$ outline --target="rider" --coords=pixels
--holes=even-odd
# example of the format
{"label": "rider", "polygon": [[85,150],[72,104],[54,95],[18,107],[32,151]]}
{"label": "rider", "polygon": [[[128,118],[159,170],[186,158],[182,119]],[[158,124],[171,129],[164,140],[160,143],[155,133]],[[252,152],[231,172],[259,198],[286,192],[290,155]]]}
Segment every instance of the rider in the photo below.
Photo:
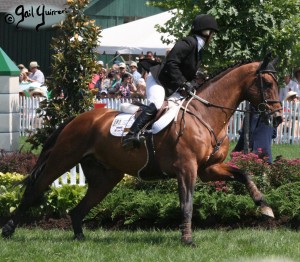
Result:
{"label": "rider", "polygon": [[[149,104],[136,119],[127,135],[124,137],[122,146],[126,149],[131,149],[140,146],[139,132],[148,122],[154,118],[157,112],[163,104],[166,95],[168,96],[175,92],[179,88],[184,89],[186,92],[193,91],[195,84],[191,83],[195,78],[201,59],[201,53],[204,46],[208,45],[214,33],[219,31],[215,18],[210,15],[205,14],[201,14],[196,16],[193,22],[190,35],[178,41],[167,55],[165,63],[148,67],[149,73],[146,82],[146,89],[147,99],[150,103]],[[148,63],[145,59],[143,62]]]}

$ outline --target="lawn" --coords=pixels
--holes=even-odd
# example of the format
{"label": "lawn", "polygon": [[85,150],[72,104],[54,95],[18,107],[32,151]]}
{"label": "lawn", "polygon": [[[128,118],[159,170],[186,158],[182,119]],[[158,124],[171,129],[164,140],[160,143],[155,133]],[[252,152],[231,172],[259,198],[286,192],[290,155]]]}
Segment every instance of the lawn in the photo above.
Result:
{"label": "lawn", "polygon": [[151,262],[182,261],[187,262],[216,261],[220,262],[257,261],[282,261],[300,261],[300,233],[282,229],[276,230],[265,230],[243,229],[224,231],[226,230],[196,230],[193,237],[198,247],[194,248],[181,245],[179,238],[180,234],[176,231],[109,231],[98,229],[95,231],[86,230],[86,240],[80,242],[71,240],[72,235],[72,231],[55,230],[29,229],[19,228],[11,239],[7,240],[0,239],[1,253],[1,261],[36,261],[40,262],[45,261],[78,261],[82,262],[87,261],[101,261],[136,262],[140,261]]}

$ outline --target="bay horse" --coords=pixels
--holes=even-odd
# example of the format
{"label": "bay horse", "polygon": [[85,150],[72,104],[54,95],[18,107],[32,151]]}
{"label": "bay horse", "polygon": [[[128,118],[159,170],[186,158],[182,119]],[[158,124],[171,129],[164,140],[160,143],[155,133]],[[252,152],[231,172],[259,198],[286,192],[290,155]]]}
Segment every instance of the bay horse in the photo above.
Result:
{"label": "bay horse", "polygon": [[[282,109],[278,94],[279,92],[273,61],[267,55],[263,62],[251,62],[237,64],[203,83],[182,105],[179,115],[181,126],[173,122],[161,131],[153,136],[155,155],[161,171],[170,178],[177,178],[178,184],[180,206],[182,214],[181,235],[181,240],[183,244],[193,245],[191,228],[193,205],[193,194],[197,176],[204,182],[211,181],[238,181],[246,186],[255,204],[259,206],[261,213],[273,218],[273,212],[264,199],[262,194],[248,174],[223,162],[227,155],[229,147],[229,140],[227,134],[228,123],[232,115],[242,101],[247,100],[260,111],[267,118],[273,116],[272,125],[276,127],[282,122]],[[2,234],[4,238],[10,237],[27,209],[37,203],[44,193],[56,179],[80,162],[87,180],[88,188],[85,196],[75,208],[70,213],[75,240],[84,238],[82,226],[82,221],[89,211],[94,207],[121,181],[125,174],[136,176],[147,160],[147,152],[144,146],[130,151],[124,150],[121,145],[121,138],[110,135],[110,127],[118,111],[104,108],[100,108],[83,113],[76,117],[67,121],[55,131],[46,142],[31,174],[24,179],[23,184],[25,188],[20,204],[13,214],[11,219],[2,227]]]}

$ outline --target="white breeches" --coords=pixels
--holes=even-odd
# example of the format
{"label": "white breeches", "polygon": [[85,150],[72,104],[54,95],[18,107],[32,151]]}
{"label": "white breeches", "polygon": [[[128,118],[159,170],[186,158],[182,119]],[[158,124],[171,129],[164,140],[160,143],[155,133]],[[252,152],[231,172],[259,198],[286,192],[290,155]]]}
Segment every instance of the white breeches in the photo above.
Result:
{"label": "white breeches", "polygon": [[150,72],[148,76],[147,75],[146,86],[146,93],[147,99],[149,102],[150,103],[154,103],[158,111],[162,106],[165,98],[165,91],[163,87],[157,83],[151,74]]}

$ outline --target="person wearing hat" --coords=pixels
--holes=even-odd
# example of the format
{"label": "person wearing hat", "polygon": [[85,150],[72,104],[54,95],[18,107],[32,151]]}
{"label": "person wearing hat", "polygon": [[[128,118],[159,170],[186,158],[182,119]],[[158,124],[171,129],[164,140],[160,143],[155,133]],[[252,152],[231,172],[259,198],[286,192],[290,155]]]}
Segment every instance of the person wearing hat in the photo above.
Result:
{"label": "person wearing hat", "polygon": [[99,97],[96,98],[103,99],[107,98],[107,95],[108,93],[106,89],[101,89],[99,92]]}
{"label": "person wearing hat", "polygon": [[297,95],[300,96],[300,67],[296,68],[295,68],[294,72],[294,76],[290,81],[287,86],[287,88],[290,92],[291,91],[297,92]]}
{"label": "person wearing hat", "polygon": [[28,77],[30,82],[37,82],[44,85],[45,79],[44,75],[42,71],[38,69],[39,67],[38,63],[36,61],[32,61],[29,66],[30,72],[31,72]]}
{"label": "person wearing hat", "polygon": [[219,32],[218,24],[213,16],[206,14],[201,14],[196,16],[192,23],[190,35],[178,41],[167,55],[165,63],[153,66],[149,65],[149,73],[146,82],[146,93],[149,104],[138,117],[123,140],[123,148],[128,150],[130,149],[139,147],[141,143],[139,137],[139,132],[145,125],[147,123],[154,118],[157,112],[161,107],[166,96],[169,96],[178,90],[178,89],[185,90],[186,94],[193,91],[196,84],[195,81],[196,73],[201,62],[201,57],[204,46],[209,44],[215,32]]}
{"label": "person wearing hat", "polygon": [[299,98],[298,93],[294,91],[289,91],[286,96],[285,100],[289,102],[297,102]]}
{"label": "person wearing hat", "polygon": [[138,72],[137,67],[138,67],[136,62],[134,61],[133,60],[130,64],[130,73],[131,73],[133,77],[133,81],[136,86],[138,85],[138,82],[141,77],[141,74]]}
{"label": "person wearing hat", "polygon": [[122,63],[119,63],[119,67],[120,75],[122,78],[124,74],[129,72],[126,71],[126,64],[124,62],[120,62]]}

